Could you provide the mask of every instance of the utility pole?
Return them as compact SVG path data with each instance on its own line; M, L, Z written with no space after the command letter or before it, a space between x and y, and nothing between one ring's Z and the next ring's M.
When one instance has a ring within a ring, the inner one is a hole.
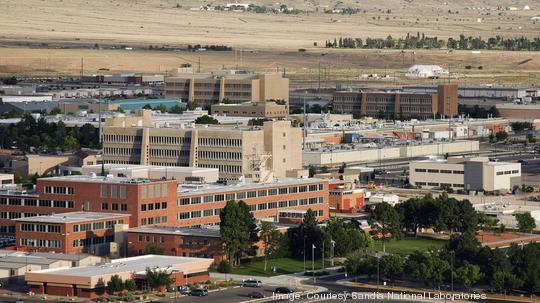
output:
M201 71L201 60L199 55L198 60L198 73L202 72Z

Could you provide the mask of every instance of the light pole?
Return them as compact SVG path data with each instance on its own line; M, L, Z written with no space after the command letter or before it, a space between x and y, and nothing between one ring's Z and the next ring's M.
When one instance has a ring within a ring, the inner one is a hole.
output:
M454 269L454 251L450 251L451 258L450 262L451 260L451 290L453 293L454 289L453 277Z
M316 282L316 281L315 278L316 280L314 269L314 254L315 246L316 245L312 244L312 268L313 282L314 286Z
M379 292L379 267L380 259L377 253L377 292Z
M306 241L306 237L304 234L303 241L303 257L304 269L304 273L306 270L306 256L305 247Z

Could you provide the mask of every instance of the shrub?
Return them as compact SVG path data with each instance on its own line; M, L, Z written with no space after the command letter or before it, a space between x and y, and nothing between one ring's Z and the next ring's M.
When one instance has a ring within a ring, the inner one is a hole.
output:
M230 273L232 271L232 267L228 261L224 260L220 262L217 268L217 271L220 273Z

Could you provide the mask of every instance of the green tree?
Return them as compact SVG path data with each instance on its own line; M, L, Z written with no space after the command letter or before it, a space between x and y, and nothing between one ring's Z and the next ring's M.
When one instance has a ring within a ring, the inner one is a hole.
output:
M506 140L508 137L508 133L504 131L500 131L495 134L495 137L497 141L498 142Z
M355 251L368 247L370 243L370 239L366 235L357 225L351 222L346 222L342 219L334 217L333 216L323 229L327 245L325 245L326 249L330 250L331 243L334 243L334 255L338 257L343 257Z
M195 124L219 124L218 120L212 117L207 115L204 115L195 119Z
M162 270L157 268L147 268L146 271L146 277L148 285L153 289L158 289L156 290L162 291L174 282L174 280L171 276L171 273L166 270Z
M404 258L400 255L396 254L384 255L386 256L381 257L380 262L380 271L385 277L389 278L393 281L398 278L402 275L405 267L405 262Z
M479 266L466 262L463 265L457 269L455 274L458 281L462 283L468 288L469 288L476 283L482 279L483 279L484 275L481 271Z
M384 201L376 206L375 210L372 215L370 221L372 228L371 233L375 240L379 240L382 241L383 247L383 252L385 252L386 242L393 238L397 239L401 238L401 222L400 217L397 211L389 204Z
M239 265L242 253L249 253L253 243L255 243L258 239L257 232L257 227L255 223L255 219L250 211L249 206L243 201L228 201L220 214L220 232L221 238L225 245L225 249L228 260L233 260Z
M230 263L226 260L222 260L219 264L217 268L217 271L220 273L228 273L232 272L232 267Z
M144 109L152 110L152 106L150 104L146 104L141 108Z
M157 255L165 255L165 248L155 243L148 243L144 248L143 253L146 255L150 254Z
M260 231L259 238L263 241L264 255L264 271L268 270L267 269L267 260L273 257L273 252L279 250L278 246L280 242L281 237L281 233L277 229L273 222L266 221L262 221L260 227Z
M518 228L520 231L530 233L535 227L536 229L536 224L534 219L529 212L524 212L526 213L516 214L514 215L517 221Z
M514 290L520 288L524 283L515 276L512 272L506 271L499 271L494 273L493 277L490 280L490 286L492 291L506 294L506 292Z
M178 105L175 105L171 107L168 111L169 113L176 114L182 114L184 112L184 108Z
M187 105L188 110L192 110L191 111L196 109L198 106L197 102L193 101L189 101Z
M168 112L167 111L167 107L163 104L162 103L158 104L155 108L154 106L154 110L159 111L162 113Z
M120 277L121 276L114 274L116 275L111 276L110 282L109 280L107 283L107 287L109 291L109 292L114 293L122 291L124 288L124 283Z
M137 288L136 282L132 279L128 279L124 281L124 286L126 290L131 291L135 291Z

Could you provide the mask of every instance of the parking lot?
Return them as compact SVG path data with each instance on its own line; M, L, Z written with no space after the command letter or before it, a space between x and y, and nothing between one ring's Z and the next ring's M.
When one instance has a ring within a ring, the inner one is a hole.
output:
M153 302L171 302L194 303L212 303L216 302L225 303L234 303L247 301L251 300L255 300L248 296L249 293L255 291L259 291L263 293L266 298L271 298L276 287L262 285L262 287L237 287L224 290L216 291L212 291L206 296L202 297L186 296L182 296L176 299L161 299Z

